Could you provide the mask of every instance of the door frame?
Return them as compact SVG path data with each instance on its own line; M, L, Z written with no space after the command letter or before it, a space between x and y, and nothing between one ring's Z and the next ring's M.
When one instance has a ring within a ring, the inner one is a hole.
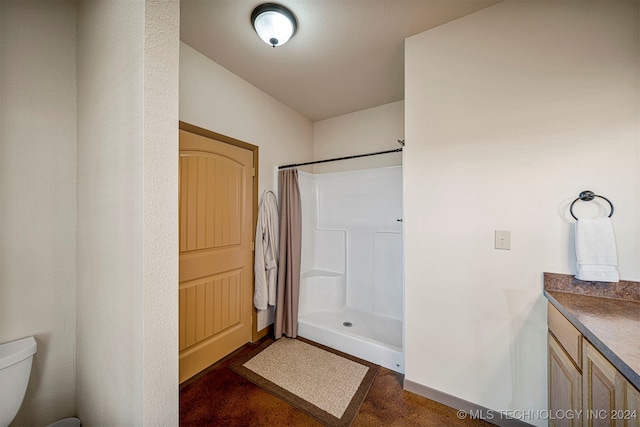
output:
M258 173L259 147L252 144L223 135L191 124L179 120L179 129L198 135L219 141L231 145L246 149L253 152L253 193L252 198L253 202L252 217L252 228L251 232L253 247L255 249L255 229L258 212ZM260 331L257 330L257 310L252 302L252 343L268 334L270 326ZM250 267L252 284L252 291L255 292L255 275L253 263Z

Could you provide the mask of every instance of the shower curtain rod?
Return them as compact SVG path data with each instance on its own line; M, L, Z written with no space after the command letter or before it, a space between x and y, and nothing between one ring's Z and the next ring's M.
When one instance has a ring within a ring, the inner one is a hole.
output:
M301 166L316 164L336 161L364 157L385 154L389 153L402 152L402 148L395 149L389 150L370 153L355 155L336 158L321 160L302 163L292 164L279 166L278 169L283 169Z

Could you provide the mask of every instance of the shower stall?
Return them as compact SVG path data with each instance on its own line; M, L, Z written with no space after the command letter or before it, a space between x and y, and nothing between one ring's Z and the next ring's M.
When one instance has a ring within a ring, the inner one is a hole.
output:
M299 183L302 202L302 256L298 326L298 335L399 372L404 373L403 332L403 235L402 212L402 166L323 174L299 173Z

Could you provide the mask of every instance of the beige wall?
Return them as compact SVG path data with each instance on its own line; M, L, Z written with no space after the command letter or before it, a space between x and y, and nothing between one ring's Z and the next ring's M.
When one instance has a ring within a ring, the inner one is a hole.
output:
M178 372L178 300L177 286L178 278L178 161L179 71L179 0L146 0L144 34L144 99L142 187L143 257L142 293L143 297L142 342L142 397L143 425L148 427L178 425L178 401L179 395Z
M179 5L177 1L86 1L79 4L78 53L78 126L77 339L77 411L84 425L178 425L177 333L177 136L178 25Z
M572 221L567 208L581 190L592 190L611 199L617 209L613 219L617 240L621 278L640 280L639 119L639 2L600 2L508 1L407 39L405 97L407 147L404 151L406 288L406 379L496 410L546 408L546 312L542 289L542 272L576 273ZM512 250L506 251L492 249L495 229L511 230ZM599 215L597 203L579 206L583 215ZM535 424L546 425L546 420L532 420Z
M76 6L74 1L0 1L0 305L0 343L34 335L38 346L24 403L15 421L14 425L43 425L74 414L75 355L76 255L76 56Z
M259 171L260 193L267 189L273 189L274 175L274 167L288 163L308 161L313 157L313 123L309 120L209 59L181 41L180 56L180 120L258 146L260 158Z
M86 425L106 424L141 425L142 421L142 280L142 148L143 92L142 83L144 2L80 2L78 37L78 166L77 353L77 404L80 417Z
M311 160L313 156L313 125L310 121L204 56L186 44L180 43L180 120L254 145L259 146L259 196L265 190L273 190L278 165ZM272 322L272 310L258 312L258 327L263 328Z
M640 237L638 39L638 2L506 2L407 40L405 184L406 270L406 351L407 379L495 409L545 408L545 312L541 289L541 271L574 272L571 219L566 210L579 191L589 188L610 198L617 205L614 217L622 278L640 280ZM174 118L177 2L81 2L77 43L75 2L11 2L1 1L0 160L1 251L0 256L0 342L35 334L39 344L27 399L17 423L44 424L74 413L74 393L85 424L177 425L176 310L175 210L176 148ZM314 124L181 43L180 48L180 119L260 146L260 191L273 188L275 165L340 153L341 147L323 143L331 132L355 132L350 123L361 122L358 112ZM493 229L512 229L512 251L493 251ZM398 116L399 102L364 113L368 118L389 107ZM402 137L392 132L390 145Z
M174 285L177 281L177 206L177 157L178 2L96 2L4 1L0 3L1 29L1 193L0 343L34 334L38 343L29 388L15 425L44 425L64 417L80 414L85 425L177 425L177 298Z
M400 148L397 140L404 140L404 100L320 121L314 123L314 160L321 160ZM323 173L402 165L402 153L391 153L382 155L314 165L314 173Z

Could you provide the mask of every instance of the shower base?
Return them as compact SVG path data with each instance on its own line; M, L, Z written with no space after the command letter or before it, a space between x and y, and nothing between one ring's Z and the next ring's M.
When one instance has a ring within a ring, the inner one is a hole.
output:
M337 311L316 311L298 318L298 335L308 339L398 372L404 373L404 355L402 349L402 321L395 319L347 308Z

